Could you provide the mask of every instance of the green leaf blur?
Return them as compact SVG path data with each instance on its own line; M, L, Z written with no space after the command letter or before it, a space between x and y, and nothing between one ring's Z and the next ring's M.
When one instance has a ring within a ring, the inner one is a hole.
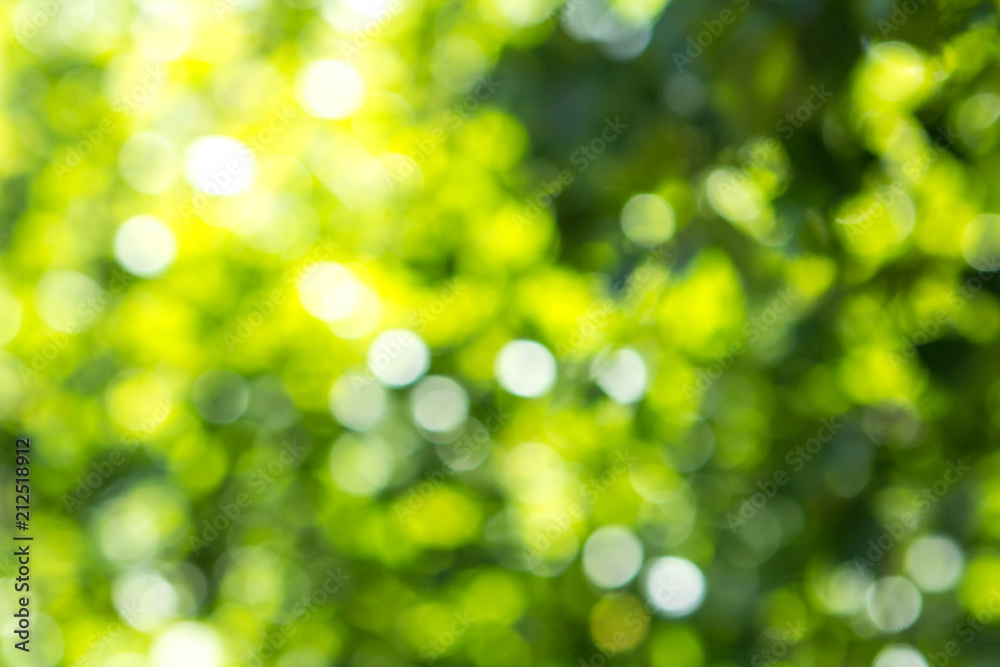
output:
M789 667L969 667L990 664L1000 640L1000 298L1000 40L996 3L952 0L510 0L143 0L10 0L0 10L0 423L3 526L13 526L14 439L32 438L32 653L14 649L15 558L0 559L0 664L32 667L449 667Z

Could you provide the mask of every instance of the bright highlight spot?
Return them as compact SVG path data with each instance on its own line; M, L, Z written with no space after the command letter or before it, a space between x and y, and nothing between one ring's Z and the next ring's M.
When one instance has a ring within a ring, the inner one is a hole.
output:
M352 116L361 106L364 100L365 92L364 80L354 67L348 63L340 60L322 60L313 63L301 70L296 80L296 97L303 109L312 116L327 119L342 119Z
M443 433L454 431L464 424L468 417L469 407L469 398L464 389L457 383L449 378L438 376L430 376L421 381L414 389L410 398L411 411L415 421L420 427L432 432Z
M375 339L369 348L367 358L368 368L380 382L390 387L401 387L411 384L426 373L430 364L430 354L427 346L417 333L403 329L397 329L384 332Z
M634 243L643 247L653 247L663 243L672 237L675 229L676 219L674 211L670 204L663 198L652 194L640 194L633 197L626 203L621 212L620 223L625 235Z
M952 539L941 536L924 536L914 541L907 550L905 564L907 573L921 589L927 592L942 592L950 589L956 584L964 569L964 559L961 549Z
M399 11L399 7L403 4L402 0L398 0L395 3L390 0L342 0L342 4L355 13L369 19L385 18L394 11Z
M510 393L524 397L538 397L548 392L555 383L557 369L555 359L546 347L537 342L529 340L514 340L506 344L497 355L494 365L494 373L502 387Z
M625 526L605 526L595 531L587 540L584 547L582 564L586 577L596 586L607 589L617 588L629 583L638 573L643 563L643 547L638 538Z
M120 226L114 238L114 248L116 259L129 272L142 277L154 277L160 275L173 263L177 249L174 234L162 220L153 216L141 215L129 219Z
M353 374L340 375L333 384L329 393L329 408L334 418L343 425L354 430L366 431L376 424L384 412L387 400L386 392L379 384L370 378Z
M921 653L911 646L898 644L888 646L881 650L876 656L872 663L872 667L928 667L928 664Z
M112 599L115 607L122 619L131 626L147 632L154 630L177 615L180 601L176 590L170 582L157 572L144 569L135 569L116 579L112 587Z
M664 557L653 561L646 575L645 594L651 606L665 616L672 617L681 617L689 615L700 606L705 594L706 584L703 574L695 564L683 558L671 557Z
M900 101L910 97L922 87L927 75L924 60L920 53L910 45L902 42L884 42L870 49L866 80L871 91L882 100L891 101Z
M362 300L361 290L362 286L353 273L342 265L332 262L319 262L309 267L300 277L297 287L300 301L307 312L318 319L328 322L338 322L350 318L358 308Z
M200 137L187 146L185 161L185 177L192 186L203 193L215 196L230 196L244 192L252 186L256 177L257 165L254 153L246 144L234 138L220 135Z
M185 622L173 626L154 641L150 654L153 667L176 667L180 665L187 667L218 667L223 664L224 653L222 643L217 633L208 626L198 622Z
M133 22L132 27L133 43L144 56L151 60L163 62L173 61L185 53L191 44L193 34L192 23L184 6L170 1L147 5Z
M595 362L593 372L597 384L603 392L616 401L623 404L630 404L639 401L645 393L647 387L648 375L646 365L642 357L632 349L622 349L615 352L608 358Z
M887 577L879 580L871 586L867 594L867 608L868 614L873 623L879 630L889 633L899 632L911 626L919 617L922 607L922 597L918 589L907 579L900 577Z

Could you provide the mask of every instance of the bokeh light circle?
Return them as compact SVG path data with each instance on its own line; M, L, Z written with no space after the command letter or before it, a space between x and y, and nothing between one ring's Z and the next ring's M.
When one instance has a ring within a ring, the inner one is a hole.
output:
M911 626L919 617L922 607L922 597L916 586L905 578L890 576L876 581L869 589L867 595L867 609L870 620L880 630L887 633L899 632Z
M388 398L382 386L370 377L349 373L339 376L331 387L328 400L330 412L337 421L349 428L362 431L372 428L379 420L385 411Z
M584 572L590 582L601 588L610 589L618 588L628 583L638 574L643 562L643 547L639 539L625 526L614 525L602 527L593 532L587 540L583 549L582 563Z
M116 232L113 243L116 260L129 272L142 277L155 277L166 271L174 261L177 250L176 240L173 233L167 225L157 217L148 215L140 215L126 220Z
M920 652L916 649L908 645L896 644L887 646L878 653L872 663L872 667L928 667L928 663Z
M218 634L208 626L202 623L188 621L176 624L155 639L150 652L151 667L176 667L180 665L187 667L219 667L223 664L225 654L223 644Z
M240 140L227 136L216 135L198 138L187 146L185 157L185 177L194 188L205 194L216 196L230 196L239 194L249 190L256 180L257 164L255 153Z
M367 358L368 368L377 379L385 385L391 387L402 387L413 383L427 372L430 364L430 353L427 346L418 334L404 329L394 329L381 334L374 340L369 348Z
M297 286L300 302L308 313L324 322L339 322L351 318L359 309L363 301L362 285L352 271L341 265L334 262L318 262L308 267L299 278Z
M674 232L676 224L676 217L672 206L662 197L652 194L639 194L632 197L622 209L620 219L622 229L627 237L635 244L644 247L653 247L661 244L670 239Z
M962 234L962 255L969 265L978 270L988 272L997 271L1000 267L1000 215L992 214L984 214L975 218L966 225Z
M303 109L312 116L327 119L343 119L351 116L361 107L365 96L365 80L349 62L331 59L314 62L304 68L299 74L296 80L296 96Z
M452 379L440 376L430 376L420 381L413 389L410 398L411 413L418 426L431 432L444 433L454 431L465 424L469 411L469 398L464 389Z
M663 557L650 562L645 577L644 591L648 602L658 613L668 617L684 617L694 612L702 603L706 590L706 580L700 569L691 561L676 557Z
M961 549L954 541L946 536L922 536L910 544L906 551L905 564L906 572L920 588L927 592L941 592L951 589L958 581L964 568L964 559Z
M243 377L230 371L210 370L200 376L195 382L192 388L192 401L199 414L207 421L217 424L225 424L233 422L244 413L249 403L250 393L249 387Z
M648 373L645 361L636 351L627 348L618 350L605 359L595 362L593 373L597 384L603 392L616 401L623 404L630 404L641 400L646 391L648 380Z
M540 343L530 340L514 340L506 344L499 352L495 360L494 371L500 385L510 393L523 397L539 397L548 392L555 383L557 371L556 361L550 351Z
M131 28L134 44L145 57L152 61L167 62L175 60L184 54L189 48L193 38L193 28L191 18L185 5L173 2L154 2L143 6L140 12L133 22Z

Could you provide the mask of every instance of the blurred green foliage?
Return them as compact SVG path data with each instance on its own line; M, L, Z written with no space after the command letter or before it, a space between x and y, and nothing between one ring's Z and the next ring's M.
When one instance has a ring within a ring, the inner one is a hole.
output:
M2 5L0 73L0 430L12 453L1 460L4 526L12 525L13 439L32 437L34 651L14 651L11 622L3 621L2 664L92 667L567 665L898 667L985 665L996 654L1000 619L1000 386L996 378L1000 329L1000 62L996 3L941 0L826 2L819 0L471 0L219 0L163 2L23 0ZM0 608L9 620L17 599L5 578Z

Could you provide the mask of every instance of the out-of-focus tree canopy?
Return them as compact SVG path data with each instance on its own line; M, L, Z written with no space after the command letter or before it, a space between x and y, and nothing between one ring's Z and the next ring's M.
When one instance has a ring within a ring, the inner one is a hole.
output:
M635 666L973 667L996 659L1000 613L1000 383L1000 278L1000 58L996 3L955 0L824 2L817 0L475 0L459 3L412 0L9 0L0 14L0 421L4 527L13 525L14 438L32 438L33 652L13 649L14 558L3 560L1 662L34 667L226 667Z

